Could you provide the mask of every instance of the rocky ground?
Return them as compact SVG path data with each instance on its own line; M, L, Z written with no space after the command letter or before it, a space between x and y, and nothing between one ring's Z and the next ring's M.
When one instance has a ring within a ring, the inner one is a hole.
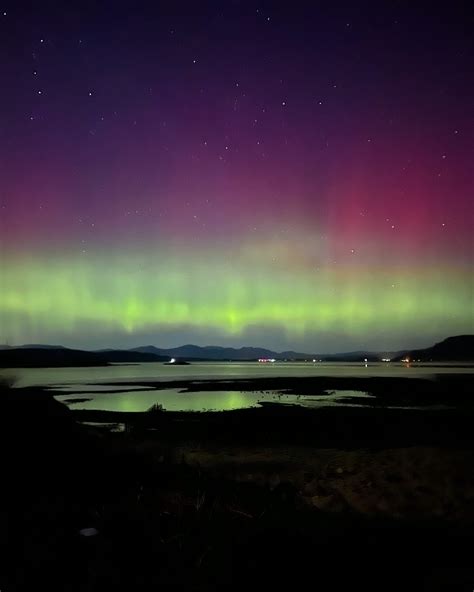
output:
M321 510L332 512L344 510L351 510L368 515L385 515L402 519L443 517L448 520L474 522L474 471L466 471L466 467L474 466L474 451L419 447L401 448L373 451L367 450L345 450L298 447L246 448L236 447L211 448L184 446L176 449L176 456L191 465L240 483L254 483L272 489L283 483L291 483L304 502Z

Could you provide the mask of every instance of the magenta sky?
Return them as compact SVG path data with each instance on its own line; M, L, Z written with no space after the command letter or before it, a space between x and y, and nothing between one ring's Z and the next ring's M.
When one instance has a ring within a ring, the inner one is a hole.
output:
M467 16L453 6L429 13L390 2L366 4L367 11L352 2L335 2L332 8L259 2L203 2L191 11L186 3L167 10L152 3L140 12L127 3L103 3L99 10L95 3L81 3L77 9L59 2L27 9L13 4L0 13L1 75L0 209L2 297L0 308L6 341L59 340L67 345L134 345L147 341L161 345L189 341L304 347L319 350L369 346L392 347L418 345L459 332L474 331L472 297L474 162L472 47ZM140 292L129 286L130 265L139 252ZM187 263L199 270L202 286L189 288ZM78 291L69 295L51 287L66 278ZM379 312L383 290L394 315ZM360 316L365 289L371 314ZM97 285L104 272L112 272L108 286ZM181 307L174 322L169 304L178 302ZM215 303L205 288L213 277L212 294L221 294ZM96 313L109 302L113 315ZM175 286L171 291L156 281L157 277ZM299 293L288 294L286 284L298 286ZM301 310L297 319L285 306ZM396 313L409 301L406 316Z

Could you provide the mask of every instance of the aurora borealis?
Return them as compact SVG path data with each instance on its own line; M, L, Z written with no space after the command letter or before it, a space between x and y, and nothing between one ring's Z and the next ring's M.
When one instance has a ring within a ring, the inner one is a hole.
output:
M13 344L43 342L79 347L131 347L152 343L163 347L184 344L250 345L321 352L425 346L450 335L474 332L473 242L474 200L473 51L463 7L423 10L393 2L357 4L337 1L332 8L308 2L293 6L269 2L148 3L140 9L128 4L107 2L76 5L7 6L0 12L2 88L0 122L0 342Z

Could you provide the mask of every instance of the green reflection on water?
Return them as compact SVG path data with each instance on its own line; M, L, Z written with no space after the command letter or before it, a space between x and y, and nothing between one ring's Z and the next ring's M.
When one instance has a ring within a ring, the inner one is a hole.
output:
M311 407L334 405L343 405L345 397L367 397L368 395L359 391L337 390L319 397L282 394L275 392L264 393L260 392L220 391L182 392L178 389L169 389L165 390L133 391L112 393L96 392L85 392L84 396L92 399L70 404L71 409L82 409L125 412L142 412L148 410L152 405L159 404L167 411L227 411L258 406L259 401L267 401L285 404L296 404ZM57 395L57 399L67 403L68 399L77 399L81 393L77 392L73 395Z

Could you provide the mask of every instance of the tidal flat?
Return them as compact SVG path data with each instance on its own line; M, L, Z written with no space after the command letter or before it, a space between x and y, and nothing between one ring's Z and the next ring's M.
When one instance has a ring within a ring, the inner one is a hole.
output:
M48 583L49 590L114 590L187 589L197 590L240 589L250 581L274 587L286 587L309 578L330 581L332 590L363 584L366 589L462 590L474 580L470 551L474 542L474 447L471 375L450 380L402 382L386 379L363 384L353 379L338 379L237 381L226 386L227 390L262 392L278 389L294 396L295 404L268 402L253 408L207 412L165 411L158 405L144 412L120 412L69 408L55 399L53 392L39 387L2 388L0 402L5 455L1 518L1 549L6 568L0 576L2 590L22 590ZM310 408L297 404L299 396L322 398L336 388L372 393L368 404ZM175 383L174 387L191 392L222 391L220 381Z

